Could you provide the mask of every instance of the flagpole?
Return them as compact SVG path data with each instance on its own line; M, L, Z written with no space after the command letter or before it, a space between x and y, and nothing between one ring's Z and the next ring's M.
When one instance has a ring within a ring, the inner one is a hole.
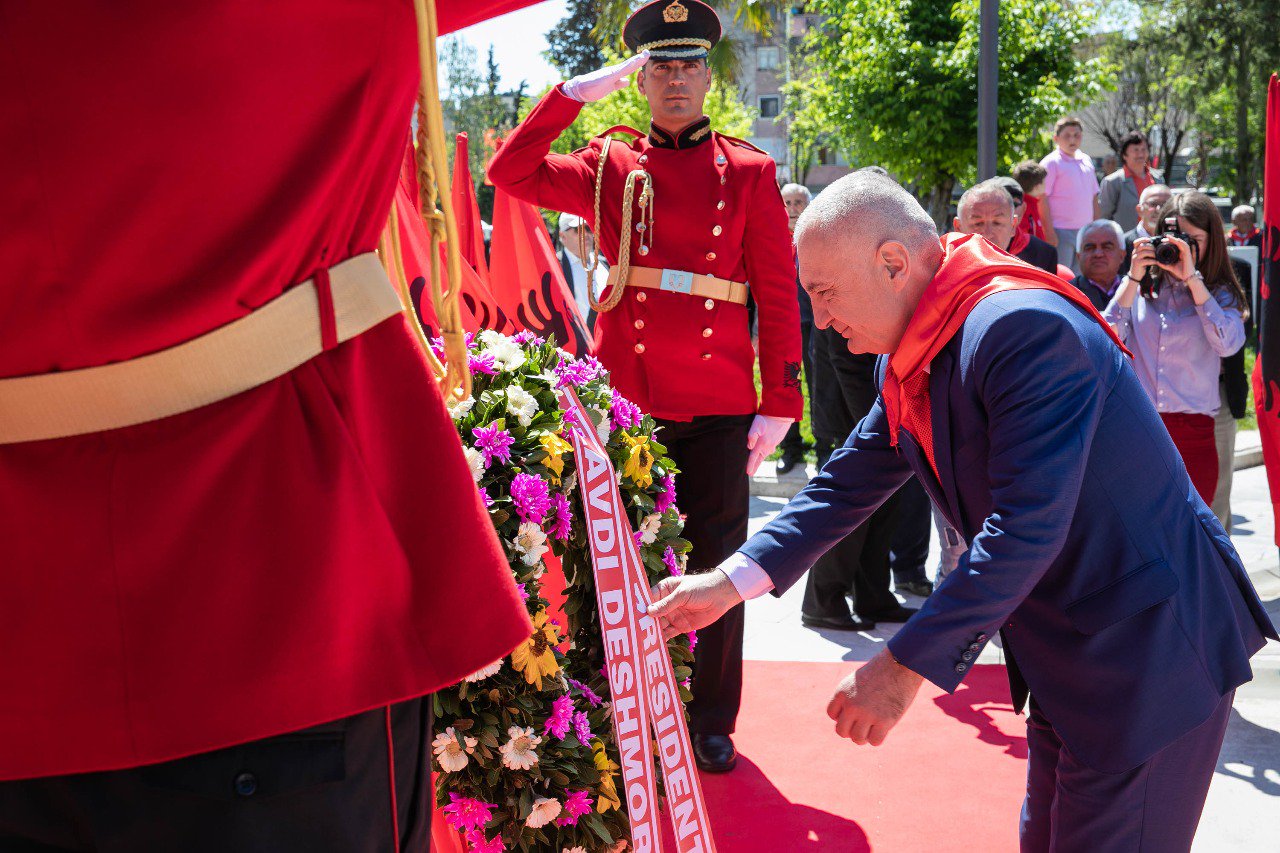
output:
M997 152L998 37L999 15L999 0L980 0L980 48L978 66L978 180L984 180L996 176Z

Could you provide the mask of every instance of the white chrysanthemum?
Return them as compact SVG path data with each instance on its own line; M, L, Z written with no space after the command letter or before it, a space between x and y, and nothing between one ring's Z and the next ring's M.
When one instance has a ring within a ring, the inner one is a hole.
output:
M655 513L646 516L640 526L639 531L641 535L641 544L650 544L656 541L657 537L662 521L662 515Z
M594 411L600 416L600 421L596 428L597 435L602 445L607 445L611 434L611 421L607 412L603 409L593 407Z
M527 566L531 567L537 565L548 550L547 537L538 524L531 522L524 522L519 527L517 536L511 545L521 556L521 561Z
M482 352L492 354L496 366L502 371L514 371L524 364L526 357L520 346L512 339L491 330L487 330L479 334L479 340L485 346Z
M465 457L474 481L478 484L485 470L484 454L479 450L470 446L464 446L464 457Z
M576 487L577 483L577 474L575 470L564 479L564 494L567 496L571 495Z
M501 668L503 664L503 659L499 659L493 663L480 669L464 678L464 682L473 683L478 682L488 678L496 674Z
M533 734L533 727L522 728L517 726L513 726L508 729L509 740L499 748L502 758L503 765L509 770L527 770L537 764L539 759L535 749L541 742L541 738Z
M521 426L528 427L538 411L538 404L536 398L519 386L511 386L506 389L507 405L507 412L517 418Z
M466 416L471 410L475 403L474 397L469 396L464 400L459 401L451 398L446 404L448 410L453 420L459 420Z
M449 727L443 732L437 735L433 741L432 746L439 765L444 772L458 772L464 769L469 763L469 755L473 753L478 742L476 738L466 736L462 736L460 744L458 734L453 727Z
M526 826L533 828L539 828L549 823L559 816L563 807L557 799L539 797L534 801L531 812L526 821Z

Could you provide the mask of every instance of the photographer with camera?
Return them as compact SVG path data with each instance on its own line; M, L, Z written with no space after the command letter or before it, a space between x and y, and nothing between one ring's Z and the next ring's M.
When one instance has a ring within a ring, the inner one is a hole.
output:
M1222 222L1214 203L1203 193L1189 192L1171 198L1160 212L1159 234L1136 240L1130 270L1103 314L1134 357L1133 366L1166 426L1188 470L1193 485L1206 504L1212 503L1218 476L1218 463L1213 422L1220 406L1219 381L1221 359L1238 351L1244 343L1247 300L1230 264Z

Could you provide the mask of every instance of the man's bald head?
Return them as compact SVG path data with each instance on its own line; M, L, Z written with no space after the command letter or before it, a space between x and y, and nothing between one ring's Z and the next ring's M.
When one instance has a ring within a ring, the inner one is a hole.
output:
M1004 251L1008 249L1016 233L1017 221L1014 200L1010 192L999 179L992 179L978 184L965 191L957 204L957 215L953 224L957 231L968 234L979 234Z
M815 323L821 328L834 328L847 339L851 352L888 353L897 346L920 297L941 263L942 251L934 223L915 198L887 176L861 170L841 178L822 191L800 217L795 230L801 280L813 302Z

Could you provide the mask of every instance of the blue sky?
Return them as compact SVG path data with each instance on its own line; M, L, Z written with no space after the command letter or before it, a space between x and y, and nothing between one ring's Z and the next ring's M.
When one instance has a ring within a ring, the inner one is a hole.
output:
M460 31L456 34L475 48L481 63L485 61L489 46L493 45L504 88L514 88L522 80L528 80L528 93L538 93L547 86L559 80L559 74L540 54L548 47L544 35L566 14L567 0L549 0Z

